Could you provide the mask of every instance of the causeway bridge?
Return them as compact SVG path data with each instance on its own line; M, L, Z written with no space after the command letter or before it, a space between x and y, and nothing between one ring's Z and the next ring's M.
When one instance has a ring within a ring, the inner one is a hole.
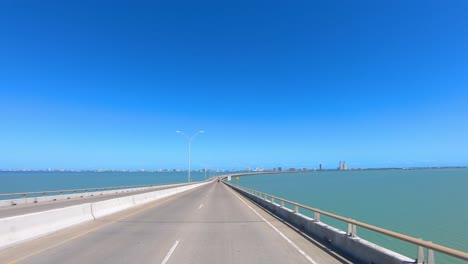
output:
M240 188L214 178L204 182L161 186L128 187L119 189L58 191L47 196L16 194L14 198L2 200L0 204L0 263L195 263L435 263L434 251L449 255L461 261L468 261L467 253L445 247L332 214L287 200L245 188ZM357 234L357 228L365 228L415 244L415 256L404 256L359 238ZM326 215L348 223L348 231L337 230L320 221L320 215ZM301 214L299 210L310 210L315 217L311 218Z

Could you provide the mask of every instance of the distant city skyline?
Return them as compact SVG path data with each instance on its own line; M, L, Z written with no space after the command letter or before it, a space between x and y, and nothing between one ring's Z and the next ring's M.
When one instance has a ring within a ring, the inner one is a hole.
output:
M335 168L323 168L322 163L317 167L265 167L257 167L251 170L249 167L243 169L239 168L228 168L206 169L206 171L209 172L276 172L299 171L319 171L328 170L326 171L334 170L338 171L357 170L387 169L428 169L451 168L468 168L468 165L440 166L427 166L405 167L355 167L351 168L345 163L340 162L339 166ZM119 169L109 168L87 169L76 169L54 168L41 169L19 168L8 169L0 168L0 172L81 172L85 171L102 172L187 172L187 169L174 168L154 169ZM205 169L191 169L192 172L204 172Z
M115 2L73 2L53 1L5 1L0 5L0 66L0 169L29 168L34 170L52 168L77 169L149 169L170 168L187 169L187 143L173 132L180 130L190 136L201 129L207 131L191 143L191 165L193 169L317 168L336 169L340 161L345 160L349 168L468 166L468 25L468 1L434 2L420 1L356 1L344 3L339 1L237 1Z

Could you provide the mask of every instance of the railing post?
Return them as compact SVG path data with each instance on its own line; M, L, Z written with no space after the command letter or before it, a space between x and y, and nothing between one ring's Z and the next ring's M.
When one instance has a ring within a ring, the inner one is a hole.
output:
M424 248L422 246L418 246L418 253L417 260L417 264L424 264Z
M358 236L357 235L357 232L356 225L349 223L348 224L348 232L347 232L349 236L354 237Z
M294 205L294 213L298 213L298 205Z
M314 222L320 222L320 214L318 212L314 212Z
M284 202L285 201L281 200L280 205L283 209L284 207Z
M272 198L271 196L271 203L274 204L274 200L275 201L273 196Z
M428 262L426 263L431 264L435 264L435 261L434 254L433 250L429 249L428 250Z

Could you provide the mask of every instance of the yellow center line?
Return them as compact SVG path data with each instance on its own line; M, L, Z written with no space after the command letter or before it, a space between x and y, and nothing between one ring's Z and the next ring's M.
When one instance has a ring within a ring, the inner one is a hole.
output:
M102 228L103 227L117 222L135 215L144 211L155 207L162 204L163 203L170 201L178 197L176 194L175 196L171 197L156 204L146 207L143 208L137 211L130 214L124 216L116 220L109 222L106 223L102 225L79 234L67 239L66 239L51 246L41 249L29 254L12 261L9 262L9 264L15 264L20 261L24 260L30 257L63 244L78 238Z

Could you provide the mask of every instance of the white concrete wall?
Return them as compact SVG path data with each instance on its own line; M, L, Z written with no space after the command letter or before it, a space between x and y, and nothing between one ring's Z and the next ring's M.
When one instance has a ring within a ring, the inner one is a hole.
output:
M11 217L0 219L0 249L4 248L32 239L37 238L68 227L107 216L114 213L180 193L189 190L208 184L209 182L200 183L175 187L136 195L132 195L103 201L72 206L46 211Z
M91 211L94 217L97 219L123 210L128 209L135 206L135 204L133 200L133 196L128 196L126 197L116 198L98 202L91 203Z
M0 219L0 248L33 238L39 236L43 236L61 229L69 227L83 222L90 221L94 219L91 213L91 208L89 203L85 204L41 212L23 215Z

